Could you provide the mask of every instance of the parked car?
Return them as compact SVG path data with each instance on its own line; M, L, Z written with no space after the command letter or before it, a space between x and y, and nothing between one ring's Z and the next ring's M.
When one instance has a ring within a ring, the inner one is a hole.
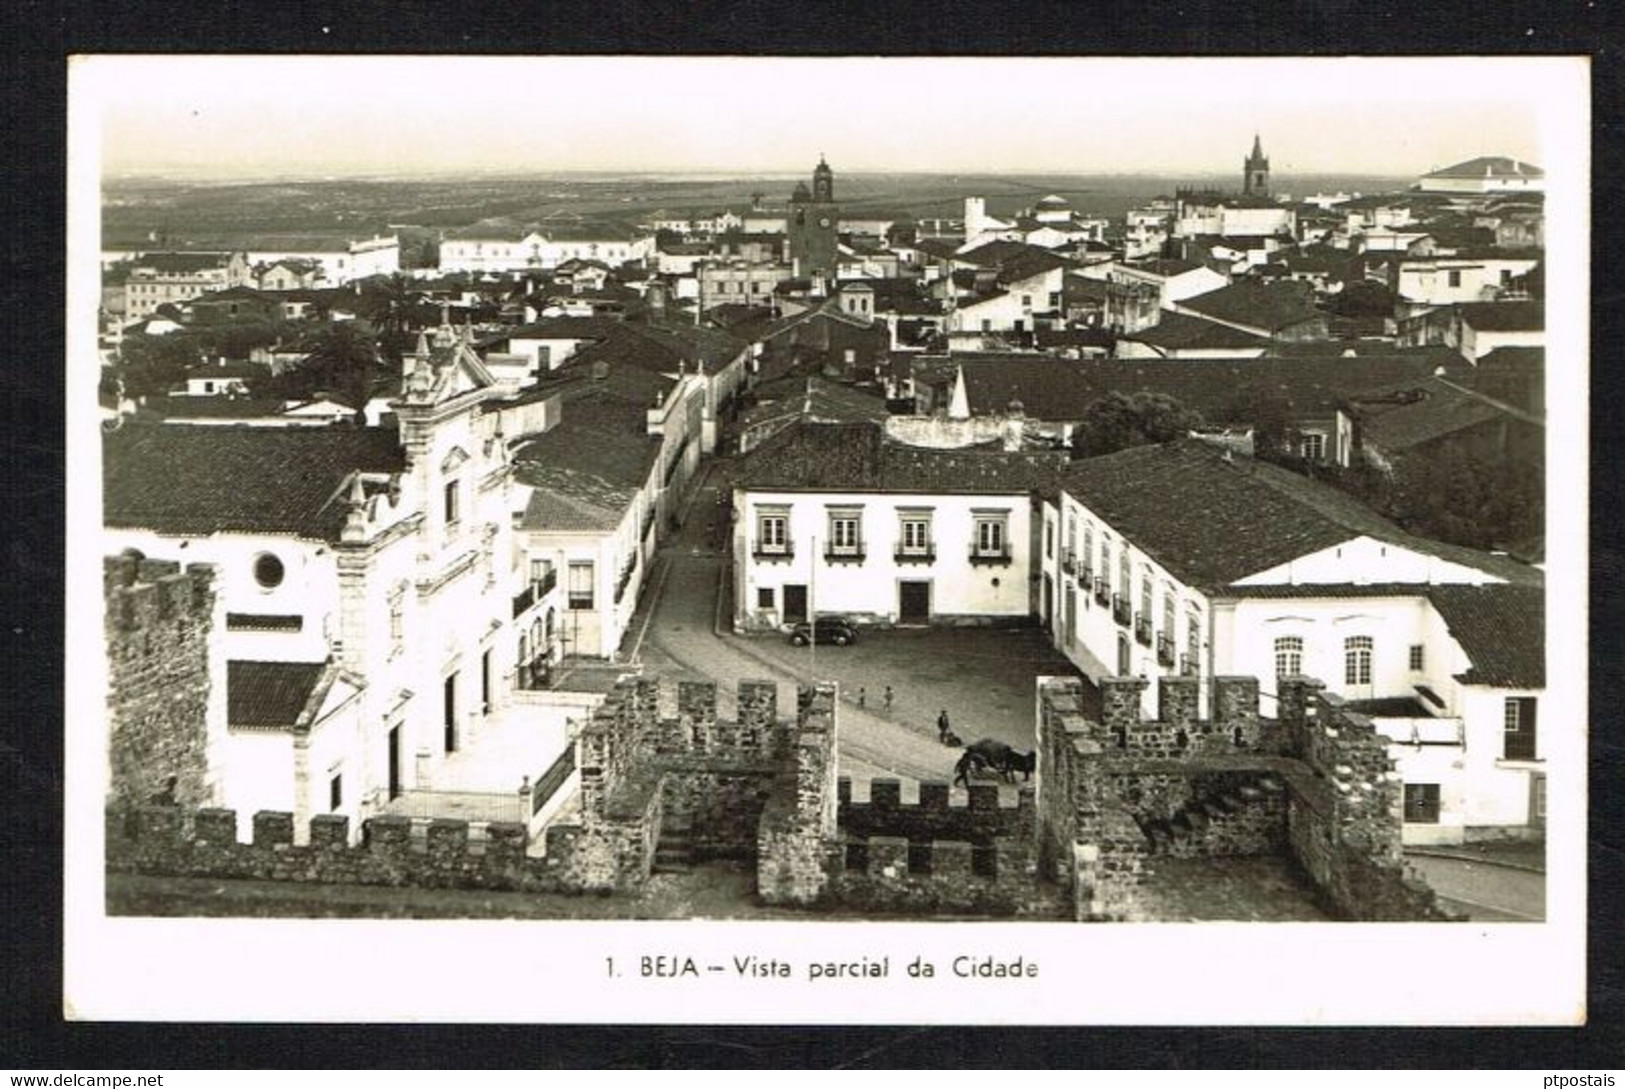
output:
M792 630L789 641L795 646L807 646L816 633L816 639L819 644L847 645L857 640L857 631L854 625L844 617L819 617L815 623L800 622Z

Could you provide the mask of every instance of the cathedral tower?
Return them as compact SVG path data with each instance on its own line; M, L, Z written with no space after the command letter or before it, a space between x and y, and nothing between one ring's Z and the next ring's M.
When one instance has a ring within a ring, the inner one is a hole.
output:
M1251 153L1244 161L1244 178L1243 191L1245 195L1264 197L1269 196L1269 160L1263 153L1259 136L1255 133L1255 138Z

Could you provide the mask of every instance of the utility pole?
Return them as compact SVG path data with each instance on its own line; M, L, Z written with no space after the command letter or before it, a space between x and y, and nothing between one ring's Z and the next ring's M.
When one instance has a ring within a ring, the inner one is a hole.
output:
M809 564L808 614L809 626L809 653L810 683L817 684L816 664L816 644L817 640L816 625L816 573L818 557L817 552L817 536L815 531L810 537Z

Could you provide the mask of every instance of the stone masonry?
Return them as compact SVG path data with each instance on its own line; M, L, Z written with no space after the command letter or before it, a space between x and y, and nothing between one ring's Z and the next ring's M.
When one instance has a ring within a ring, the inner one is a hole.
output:
M1157 719L1145 720L1139 712L1145 681L1136 677L1104 680L1102 723L1083 718L1077 681L1045 678L1038 682L1038 729L1041 773L1038 802L1038 860L1046 875L1071 887L1074 919L1150 921L1138 896L1150 857L1288 854L1314 884L1327 911L1344 919L1396 921L1447 918L1428 888L1405 872L1400 845L1400 785L1381 737L1365 717L1347 712L1310 677L1280 679L1280 718L1269 721L1258 716L1258 682L1252 678L1212 678L1212 714L1201 717L1198 682L1185 677L1160 680Z
M547 828L545 857L528 857L522 824L488 823L483 842L470 840L468 823L454 820L432 820L419 840L408 817L369 818L359 845L351 845L348 818L327 814L311 819L309 844L296 844L291 813L256 812L251 843L237 842L235 811L114 803L107 812L108 869L143 874L548 892L612 892L633 890L648 878L663 834L676 824L688 835L696 857L756 858L764 900L781 903L813 903L824 893L824 859L835 834L836 690L831 683L800 690L796 719L780 721L774 682L749 680L740 684L738 722L718 721L714 683L678 682L676 717L661 717L659 681L641 678L621 682L580 733L580 818Z
M183 571L178 563L145 560L134 553L104 560L105 639L108 677L110 796L118 804L141 804L160 798L193 808L213 801L210 773L210 723L223 730L224 694L211 676L211 664L220 657L210 650L224 624L212 565L193 564ZM171 795L167 783L173 775L176 784Z

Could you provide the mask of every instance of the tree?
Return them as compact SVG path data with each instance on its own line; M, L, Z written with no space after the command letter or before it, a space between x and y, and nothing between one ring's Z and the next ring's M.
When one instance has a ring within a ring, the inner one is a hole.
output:
M1114 391L1092 403L1085 410L1082 419L1074 430L1072 448L1075 457L1095 457L1140 445L1167 442L1182 436L1202 423L1200 415L1168 395L1143 391L1130 395Z
M379 369L378 352L366 323L351 321L333 323L314 333L306 342L308 353L295 369L295 374L307 378L305 393L327 391L344 403L356 409L358 423L363 422L366 404L370 399Z
M397 370L401 367L403 353L411 346L409 330L418 299L408 278L397 273L388 277L367 282L362 288L358 310L376 332L379 354Z
M1451 443L1432 450L1414 452L1398 461L1383 498L1384 513L1412 532L1451 543L1482 549L1504 546L1544 532L1544 473L1540 464L1480 456Z
M119 373L128 396L162 395L183 382L189 369L200 361L203 353L197 338L186 331L163 335L133 334L125 338L120 348Z
M1384 284L1368 280L1357 280L1347 284L1345 288L1329 300L1328 309L1337 316L1350 318L1367 317L1394 317L1397 298L1396 294Z

